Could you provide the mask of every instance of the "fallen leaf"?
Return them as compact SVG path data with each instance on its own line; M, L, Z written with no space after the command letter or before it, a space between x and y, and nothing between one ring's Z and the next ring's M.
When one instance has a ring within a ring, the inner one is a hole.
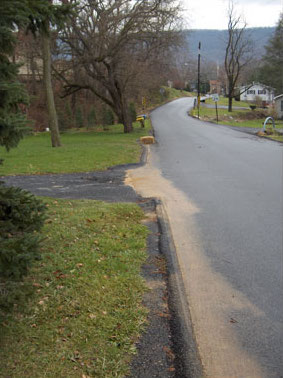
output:
M230 318L230 323L238 323L238 321L232 318Z
M66 278L66 275L62 273L58 275L57 274L56 279L62 279Z
M175 355L174 354L170 348L166 346L165 347L164 345L163 350L166 354L167 356L170 360L174 360L175 359Z
M40 284L38 283L33 283L33 286L36 287L42 287L40 288L44 287Z
M170 317L170 314L162 312L158 312L158 313L155 314L159 316L161 317L168 318Z

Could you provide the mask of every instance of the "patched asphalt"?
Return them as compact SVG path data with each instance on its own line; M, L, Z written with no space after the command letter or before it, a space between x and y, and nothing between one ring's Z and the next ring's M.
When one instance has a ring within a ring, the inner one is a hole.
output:
M10 176L0 177L0 181L3 181L6 185L17 186L29 191L34 194L40 196L45 196L58 198L77 199L91 199L112 202L136 202L141 199L130 186L125 186L123 182L125 177L125 170L137 166L133 164L131 165L119 166L110 168L106 171L98 172L73 173L65 174L30 175L20 176Z

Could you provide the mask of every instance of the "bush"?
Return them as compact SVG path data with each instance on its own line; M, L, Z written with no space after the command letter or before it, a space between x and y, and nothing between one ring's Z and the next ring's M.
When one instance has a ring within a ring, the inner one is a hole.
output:
M114 115L110 108L104 107L103 110L102 119L102 123L105 130L105 127L109 126L114 124Z
M68 123L66 119L66 117L64 113L65 112L59 111L58 112L58 124L60 132L62 132L66 131L68 127Z
M58 120L59 128L60 132L64 132L71 128L72 127L74 122L73 119L73 115L70 104L68 101L67 103L58 110ZM80 113L77 117L76 122L84 124L83 123L82 115Z
M92 108L88 114L87 119L87 128L90 129L94 127L95 127L96 123L96 114L95 109L93 106Z
M78 128L82 128L84 126L84 122L83 115L82 111L80 107L79 106L76 110L75 116L76 126Z
M39 257L39 253L40 237L38 233L44 223L46 207L43 203L30 193L19 188L10 187L6 187L0 184L0 243L1 247L0 254L0 276L14 279L18 279L27 273L28 267L32 264L33 260Z
M131 102L129 105L129 112L131 119L132 122L135 122L136 120L137 115L135 107L135 104Z

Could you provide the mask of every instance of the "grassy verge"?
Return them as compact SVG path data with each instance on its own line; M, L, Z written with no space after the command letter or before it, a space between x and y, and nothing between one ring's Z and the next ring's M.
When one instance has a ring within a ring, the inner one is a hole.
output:
M0 156L4 159L4 163L0 168L0 175L23 174L69 173L74 172L82 172L104 170L110 166L138 162L140 157L141 149L137 141L141 136L148 135L150 127L150 121L147 119L145 128L140 128L139 123L134 123L134 133L124 134L122 125L111 126L109 131L72 131L62 134L61 138L63 146L59 148L51 148L50 133L39 133L35 135L29 135L22 140L17 148L11 150L7 153L4 148L0 148Z
M268 138L281 142L283 142L283 135L266 135L266 137L270 137Z
M249 108L251 104L246 102L240 101L234 101L233 99L233 106L238 107L245 107ZM218 103L217 101L218 106L228 106L228 98L226 97L220 96L219 99ZM211 97L210 99L206 99L205 103L207 104L214 105L215 103L212 99Z
M154 93L150 96L147 106L149 110L153 109L158 106L165 104L170 101L180 98L185 97L192 97L192 93L186 91L180 90L178 90L174 88L167 87L163 86L164 91L163 93L157 92Z
M146 260L146 241L147 229L139 223L144 213L134 204L108 204L92 201L77 201L46 199L49 206L49 218L43 231L45 239L42 248L42 258L32 269L22 284L6 286L2 284L0 294L2 309L0 313L0 377L7 377L121 377L127 373L130 357L135 352L134 343L137 339L145 322L146 311L141 304L145 286L139 274L141 265ZM12 310L4 309L12 301Z
M265 119L269 115L262 110L253 110L255 111L247 110L234 110L230 112L226 109L218 109L218 115L219 119L218 123L231 126L235 126L239 127L248 128L262 129ZM216 118L216 113L215 108L207 108L201 105L200 110L200 117L202 120L217 123ZM283 127L283 120L276 120L275 123L276 125L275 134L268 136L274 140L283 141L282 135L276 135L276 131L278 129L282 131ZM192 109L190 114L193 116L197 116L197 109Z
M167 95L168 99L171 100L178 98L185 97L191 97L192 95L191 93L183 90L178 90L174 88L172 88L166 87Z

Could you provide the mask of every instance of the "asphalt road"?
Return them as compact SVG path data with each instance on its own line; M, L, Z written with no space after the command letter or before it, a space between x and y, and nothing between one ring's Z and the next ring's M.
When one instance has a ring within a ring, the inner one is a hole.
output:
M192 99L180 99L155 110L151 116L157 142L150 150L150 160L147 169L133 174L132 182L142 195L153 195L161 197L167 211L183 277L196 339L205 374L211 377L283 377L283 336L282 233L282 183L283 145L223 126L208 124L187 116L187 112L192 104Z

